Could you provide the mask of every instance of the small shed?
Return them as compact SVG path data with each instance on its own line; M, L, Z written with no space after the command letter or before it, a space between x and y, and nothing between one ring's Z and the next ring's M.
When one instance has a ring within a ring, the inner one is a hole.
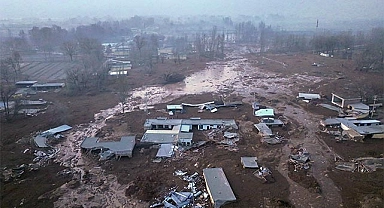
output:
M225 204L231 202L236 201L236 198L226 177L224 172L222 168L205 168L207 169L203 169L203 173L207 189L211 199L212 204L216 208L220 207Z

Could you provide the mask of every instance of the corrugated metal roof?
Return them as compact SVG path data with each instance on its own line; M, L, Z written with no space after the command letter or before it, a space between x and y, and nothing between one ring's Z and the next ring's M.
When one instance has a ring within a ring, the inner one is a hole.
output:
M264 123L257 123L259 124L254 124L254 126L258 129L259 133L263 136L268 136L273 135L272 130Z
M241 157L241 162L244 168L257 168L259 167L257 163L257 157Z
M53 134L51 135L58 133L66 131L72 129L72 127L68 125L61 125L61 126L47 130L41 133L44 135L49 134Z
M84 139L80 146L85 149L99 149L103 148L111 150L111 151L117 155L125 156L129 156L131 155L135 145L135 136L125 136L120 139L120 141L102 141L101 143L97 137L91 137Z
M228 202L234 201L237 199L236 198L226 177L224 172L222 168L205 168L207 169L203 169L203 173L205 180L207 189L211 197L212 202L214 205L214 207L219 207L223 205Z
M156 155L156 157L172 157L174 153L173 148L175 147L171 144L161 144L159 149Z
M39 135L35 137L34 140L35 143L38 147L43 148L49 147L46 145L46 137Z

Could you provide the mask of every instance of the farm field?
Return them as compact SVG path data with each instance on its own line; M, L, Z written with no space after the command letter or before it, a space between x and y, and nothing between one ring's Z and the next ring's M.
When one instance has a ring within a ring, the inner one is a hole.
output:
M47 82L52 82L60 80L64 80L66 77L66 70L76 67L77 63L65 62L29 62L23 64L21 69L21 73L29 80L35 80L42 83Z

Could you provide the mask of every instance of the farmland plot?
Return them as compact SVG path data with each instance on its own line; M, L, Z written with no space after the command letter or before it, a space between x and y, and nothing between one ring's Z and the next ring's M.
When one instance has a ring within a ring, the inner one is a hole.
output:
M60 80L62 80L66 78L66 70L71 68L76 67L76 63L62 62L32 62L28 63L24 63L24 64L21 69L22 74L27 76L29 80L35 80L41 82L50 82Z

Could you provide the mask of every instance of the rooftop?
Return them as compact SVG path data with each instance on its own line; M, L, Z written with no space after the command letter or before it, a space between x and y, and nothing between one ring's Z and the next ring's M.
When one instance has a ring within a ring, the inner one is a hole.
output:
M214 205L214 207L219 207L223 205L228 202L234 201L237 199L236 198L226 177L224 172L222 168L205 168L207 169L203 169L203 173L206 184L207 189L211 197L212 202Z
M274 114L274 110L272 109L260 109L256 111L255 112L255 116L261 117L272 116L273 118Z
M81 146L81 148L92 150L99 149L103 148L108 149L117 155L126 155L128 156L132 154L133 149L135 145L135 136L124 136L122 137L121 137L120 141L106 141L100 142L98 138L96 137L91 137L84 139L80 146Z

